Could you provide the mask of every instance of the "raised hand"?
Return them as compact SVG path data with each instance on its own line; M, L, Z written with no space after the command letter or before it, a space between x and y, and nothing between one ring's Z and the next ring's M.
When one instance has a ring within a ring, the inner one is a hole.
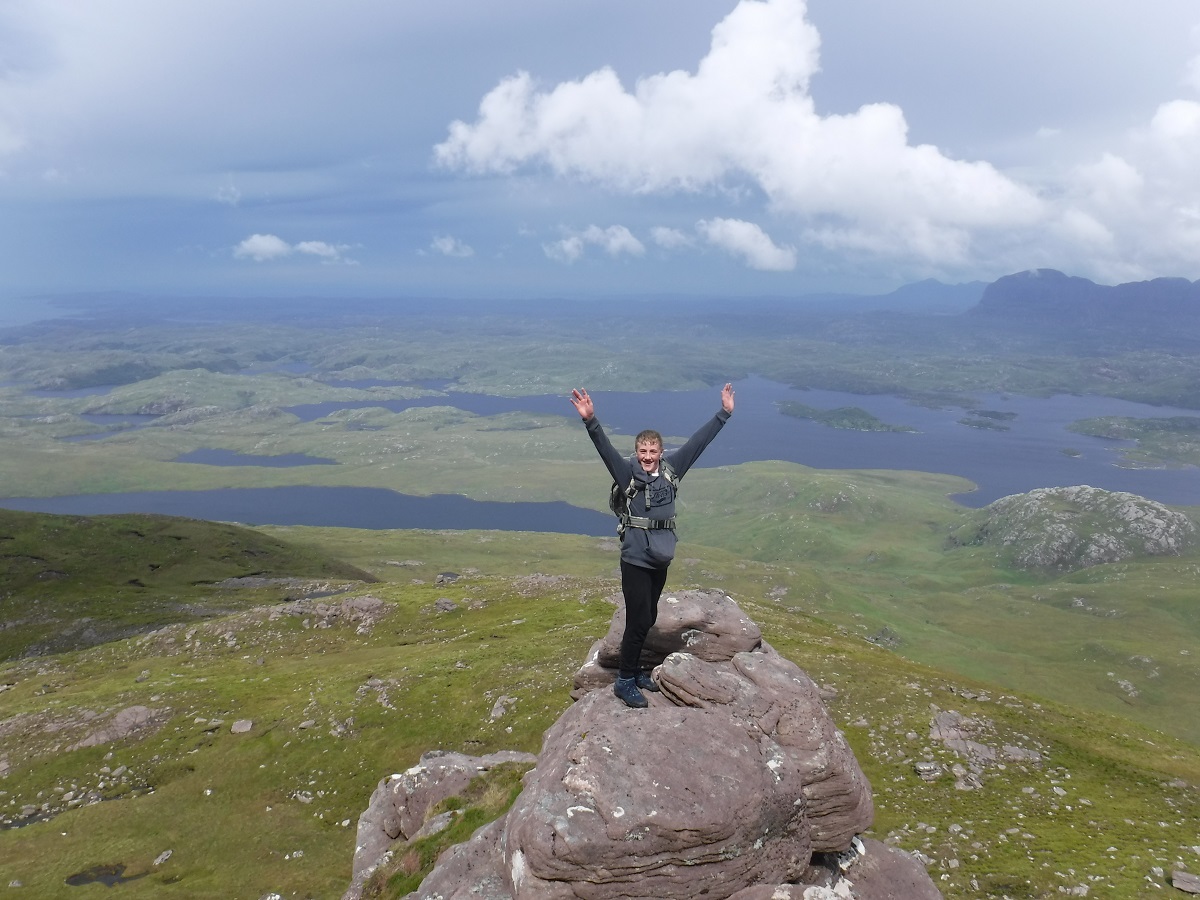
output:
M732 413L734 409L734 391L731 383L726 383L722 390L721 396L723 409L728 413Z
M573 389L569 399L582 419L586 421L590 419L594 416L594 404L586 390L577 389Z

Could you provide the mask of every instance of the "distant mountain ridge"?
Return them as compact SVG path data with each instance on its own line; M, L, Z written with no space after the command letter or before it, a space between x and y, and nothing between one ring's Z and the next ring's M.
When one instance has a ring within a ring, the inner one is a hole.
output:
M1098 284L1082 277L1070 276L1053 269L1036 269L1002 277L985 288L978 304L968 313L972 316L991 319L1018 327L1022 325L1077 332L1095 332L1118 328L1128 335L1162 335L1164 323L1177 338L1200 339L1200 281L1166 277L1111 286Z

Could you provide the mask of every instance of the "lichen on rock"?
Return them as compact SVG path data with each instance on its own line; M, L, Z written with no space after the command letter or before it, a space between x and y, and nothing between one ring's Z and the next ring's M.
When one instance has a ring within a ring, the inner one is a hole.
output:
M951 532L950 546L978 545L994 547L1017 567L1028 570L1069 571L1144 556L1175 555L1194 544L1197 528L1188 517L1157 502L1126 492L1111 492L1085 485L1042 489L1001 498L969 516L967 522Z

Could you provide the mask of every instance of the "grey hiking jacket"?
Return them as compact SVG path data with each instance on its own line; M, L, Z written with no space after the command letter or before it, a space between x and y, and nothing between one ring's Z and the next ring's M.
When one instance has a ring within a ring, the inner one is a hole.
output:
M654 476L647 475L634 458L623 456L612 444L594 415L584 422L586 429L614 481L624 489L633 478L641 488L630 502L630 515L659 520L671 519L676 513L676 492L670 481L660 473ZM633 527L627 529L622 540L621 559L635 566L651 569L665 569L673 559L677 540L675 532L669 529L650 530ZM732 415L722 409L678 449L664 450L664 454L676 474L676 481L681 479Z

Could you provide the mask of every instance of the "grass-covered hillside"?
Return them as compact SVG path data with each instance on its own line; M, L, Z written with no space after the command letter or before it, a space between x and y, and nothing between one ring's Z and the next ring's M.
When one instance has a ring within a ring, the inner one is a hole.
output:
M20 885L22 897L71 897L108 890L91 881L105 874L125 897L337 898L348 883L356 820L378 780L412 765L426 749L538 751L541 734L568 705L571 676L613 615L616 557L613 541L553 535L269 529L270 546L290 545L300 561L316 547L382 579L334 597L240 603L203 587L176 587L199 615L127 638L82 649L6 662L0 669L0 884ZM761 625L768 641L837 695L828 704L874 786L878 812L872 835L925 855L937 884L948 898L1046 897L1087 886L1091 897L1135 898L1167 882L1174 867L1200 868L1195 845L1200 757L1197 748L1123 719L1064 706L907 660L817 613L822 587L800 564L783 566L689 543L672 572L671 587L721 587ZM960 757L930 735L937 711L957 711L977 742L1022 751L989 762ZM503 716L493 715L499 698L512 697ZM111 612L118 618L129 599L115 598ZM118 572L118 560L96 560Z
M39 655L106 642L177 621L188 621L243 607L245 600L237 591L222 590L221 583L238 578L289 578L329 582L371 580L371 576L318 550L297 547L255 531L231 525L152 515L88 517L41 515L0 509L0 660L27 655ZM275 590L287 589L277 582Z

